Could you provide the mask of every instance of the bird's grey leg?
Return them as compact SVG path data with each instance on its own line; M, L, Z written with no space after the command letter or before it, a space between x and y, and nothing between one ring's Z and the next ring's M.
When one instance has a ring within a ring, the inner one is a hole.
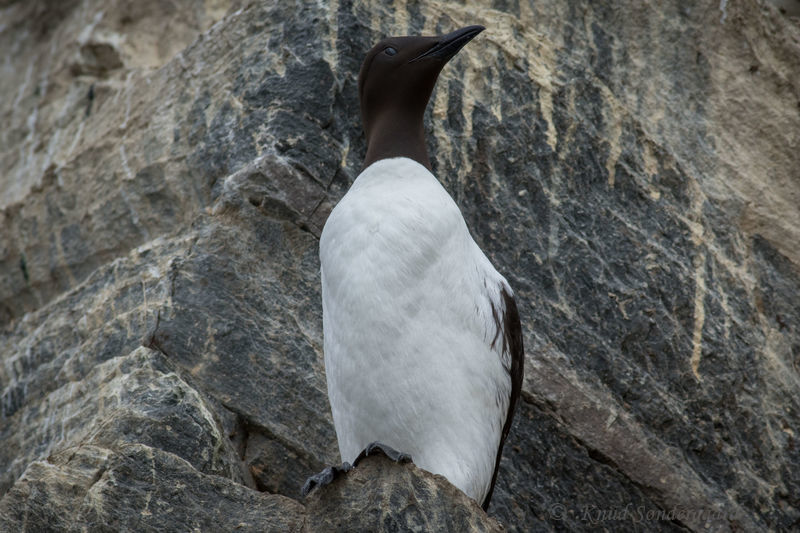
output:
M377 453L381 453L393 461L399 463L405 463L412 462L412 458L409 454L395 450L389 446L376 441L369 444L359 455L355 460L353 464L355 466L364 458L370 455L374 455Z
M329 484L339 476L351 470L353 465L345 461L340 467L334 466L327 467L318 473L309 477L305 482L301 490L301 495L304 497L315 488L319 486L323 486Z

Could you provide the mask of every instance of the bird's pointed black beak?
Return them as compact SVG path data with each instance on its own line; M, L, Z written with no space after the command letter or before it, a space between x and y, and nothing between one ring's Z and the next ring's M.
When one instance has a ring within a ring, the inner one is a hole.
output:
M434 58L446 63L455 55L470 41L486 28L480 25L473 25L459 29L448 34L437 37L435 43L432 47L408 62L413 62L428 58Z

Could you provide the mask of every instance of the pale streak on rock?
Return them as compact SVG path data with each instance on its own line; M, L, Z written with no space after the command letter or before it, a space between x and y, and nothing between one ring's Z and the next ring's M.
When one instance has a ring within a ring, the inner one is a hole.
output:
M557 150L557 132L552 118L553 108L552 97L553 99L553 92L551 87L546 85L542 85L540 93L540 109L542 116L546 121L548 126L547 131L547 141L551 148L555 151Z
M692 347L691 366L693 374L698 381L703 381L699 371L699 367L702 355L702 332L705 321L705 311L706 281L705 277L706 259L706 254L705 249L698 249L698 254L695 260L695 274L694 278L695 284L694 307L694 327L692 337Z
M339 0L329 0L327 19L328 18L327 25L328 37L323 46L323 57L330 67L332 72L338 72L338 51L337 47L338 25L336 18L339 10Z
M150 462L150 466L151 484L144 490L146 491L145 498L145 504L141 512L142 517L148 517L153 514L148 510L155 490L157 482L157 476L155 460L152 448L147 448L145 448L145 453Z
M564 293L559 277L556 272L551 270L554 287L557 297L555 305L565 316L574 317L575 313ZM557 257L560 243L560 229L559 221L556 219L550 222L547 237L547 257Z
M569 145L574 142L574 138L578 127L578 122L574 120L570 120L566 130L562 135L562 144ZM576 116L578 112L575 100L575 91L567 89L566 94L567 101L566 102L567 111L569 116ZM558 156L561 161L564 161L567 156L567 152L563 151L557 152Z
M410 27L410 20L407 0L397 0L392 3L393 11L393 24L396 29L397 27L397 35L410 35L411 28Z
M694 191L690 216L688 220L692 241L695 246L696 254L693 260L694 274L694 306L693 321L691 367L693 374L698 381L703 381L699 368L702 356L702 343L706 312L705 307L705 301L707 290L706 284L707 250L705 235L705 231L702 220L702 213L705 196L697 183L692 181Z
M377 6L368 2L367 0L356 0L354 3L354 7L362 13L369 13L370 15L369 27L380 32L380 38L387 37L391 32L386 32L385 28L388 18L386 11L387 7L387 3L379 3Z
M78 126L76 133L74 134L72 142L66 152L65 158L68 160L81 140L82 135L85 124L85 121L79 121Z
M595 82L605 97L605 104L602 108L604 121L607 126L607 131L606 138L609 145L609 151L605 166L608 173L608 186L614 188L617 161L622 151L620 140L622 133L622 120L623 108L615 96L607 86L599 80L595 80Z
M92 20L83 30L78 37L77 40L79 44L84 44L88 42L96 28L104 16L104 12L101 10L96 12Z
M120 162L125 173L125 178L131 180L135 177L128 164L128 161L124 143L125 139L123 138L122 142L120 142L119 147Z
M437 141L437 157L441 158L443 155L452 165L453 159L454 148L450 133L445 128L444 123L447 117L448 109L449 89L451 76L442 74L437 82L433 97L432 108L432 114L435 119L433 125L434 131L434 135ZM454 65L448 65L452 68Z
M540 87L540 105L542 116L547 124L547 142L553 151L557 152L558 136L553 118L553 94L563 84L557 77L559 73L556 56L561 46L546 36L538 33L533 30L535 26L533 22L535 15L534 11L528 11L532 6L528 3L521 3L521 24L526 33L524 41L530 48L523 56L529 61L528 72L530 79ZM510 42L519 42L516 38Z
M658 162L653 153L653 148L654 144L650 140L646 140L643 144L642 156L644 164L644 169L647 175L651 179L657 176L658 169ZM661 197L661 191L656 187L651 184L648 193L651 198L655 201L659 200Z
M350 140L346 139L342 147L342 153L340 161L340 168L344 168L347 166L347 162L350 149Z

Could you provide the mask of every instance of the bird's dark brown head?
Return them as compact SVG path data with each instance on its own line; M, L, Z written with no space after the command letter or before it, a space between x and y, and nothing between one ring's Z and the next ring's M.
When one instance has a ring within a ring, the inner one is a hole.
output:
M430 163L424 141L423 116L437 78L444 65L466 44L483 30L484 26L469 26L445 35L430 37L415 36L387 38L378 43L368 52L360 70L358 86L362 119L368 143L364 168L378 160L390 157L409 157L430 168Z

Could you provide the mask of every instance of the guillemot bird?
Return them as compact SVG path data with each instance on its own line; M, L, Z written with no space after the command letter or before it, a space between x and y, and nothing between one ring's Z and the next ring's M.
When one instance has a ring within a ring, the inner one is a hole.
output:
M523 348L519 316L511 288L472 239L460 209L432 173L424 138L423 115L441 69L461 48L483 30L483 26L470 26L445 35L433 37L394 37L383 40L368 52L359 73L358 87L367 148L363 171L328 217L320 241L325 366L329 398L343 466L329 468L308 480L302 492L330 481L361 458L378 450L398 461L412 460L418 467L443 476L487 509L492 494L502 451L520 392L523 372Z

